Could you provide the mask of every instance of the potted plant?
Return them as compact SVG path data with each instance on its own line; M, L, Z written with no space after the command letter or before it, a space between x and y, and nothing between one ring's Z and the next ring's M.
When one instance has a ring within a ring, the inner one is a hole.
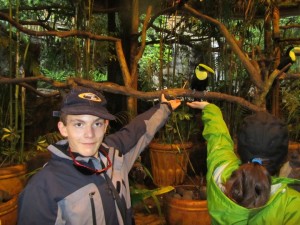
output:
M159 187L154 189L150 189L146 187L136 186L132 185L130 188L131 199L133 208L137 208L139 204L140 205L149 213L147 214L151 214L151 211L147 203L147 199L152 198L152 200L155 204L158 214L161 219L163 219L163 215L161 209L161 205L158 196L163 195L173 190L174 188L173 186ZM139 210L135 213L140 213Z
M157 137L150 144L150 152L153 180L155 185L162 186L174 185L174 190L166 195L164 199L164 213L167 224L172 225L187 225L191 224L200 225L210 225L210 218L207 206L206 193L205 176L199 176L195 179L189 179L185 182L185 178L188 177L187 172L187 167L189 163L193 169L189 157L194 144L192 141L194 136L200 137L200 123L196 114L183 102L181 107L175 110L166 124L158 133ZM204 151L206 145L201 143L201 147Z
M26 156L24 154L24 153L19 151L20 136L16 130L9 127L5 128L2 128L0 147L0 162L1 160L0 169L0 189L7 191L11 195L17 195L23 188L26 182L25 175L27 171L26 163L23 163Z
M183 103L179 108L174 111L168 121L165 125L158 133L155 139L149 144L151 164L154 185L161 186L177 185L183 183L187 169L187 167L189 160L189 152L192 148L193 144L191 141L191 137L199 131L197 124L194 120L193 115L188 107Z
M28 144L26 151L19 151L20 140L20 136L17 131L9 127L7 128L2 128L2 132L0 132L1 141L0 142L0 189L7 191L9 194L14 195L18 194L23 188L26 181L27 167L31 167L30 172L34 169L32 165L26 166L29 160L31 165L38 154L39 156L39 161L46 161L47 157L40 156L40 153L49 153L45 150L50 143L54 143L63 138L58 132L48 133L42 136L38 137L34 143ZM41 158L45 158L44 160Z
M63 137L57 132L49 133L40 137L34 142L28 150L22 153L18 149L20 136L18 134L14 129L8 128L3 128L0 133L1 140L0 143L0 214L0 220L2 225L16 224L17 212L18 194L21 192L25 185L29 174L28 171L34 173L33 169L37 169L38 165L33 162L37 160L39 165L43 164L48 159L43 154L41 157L40 153L46 153L46 148L49 144L57 141ZM27 166L27 162L30 162L29 166Z
M0 196L1 194L0 203L0 218L1 224L15 224L17 220L17 203L18 195L24 187L26 182L25 173L26 175L27 169L26 164L20 162L21 159L23 162L23 157L17 149L20 137L13 129L9 128L3 128L1 137L0 146Z
M206 186L202 184L198 186L194 185L180 185L176 186L174 190L166 195L165 200L165 217L168 225L173 225L191 225L189 224L198 225L210 225L211 221L208 210L207 206L206 193Z

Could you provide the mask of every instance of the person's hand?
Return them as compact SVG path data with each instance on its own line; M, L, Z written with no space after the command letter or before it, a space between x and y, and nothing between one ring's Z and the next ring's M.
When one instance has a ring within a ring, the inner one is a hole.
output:
M166 99L164 94L162 94L161 97L161 103L165 102L169 104L170 104L170 105L172 109L173 110L177 109L181 104L181 100L178 99L170 100L169 101Z
M199 102L201 101L196 101L192 102L187 102L187 105L192 108L199 109L204 109L206 105L210 104L209 102L203 101Z

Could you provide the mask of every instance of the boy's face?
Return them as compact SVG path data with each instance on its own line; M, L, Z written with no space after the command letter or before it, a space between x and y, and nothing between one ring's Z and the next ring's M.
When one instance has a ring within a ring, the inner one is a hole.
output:
M62 121L58 122L58 128L60 132L63 136L67 137L71 151L79 153L83 156L91 156L98 157L98 150L102 142L109 122L108 121L93 115L66 115L66 126Z

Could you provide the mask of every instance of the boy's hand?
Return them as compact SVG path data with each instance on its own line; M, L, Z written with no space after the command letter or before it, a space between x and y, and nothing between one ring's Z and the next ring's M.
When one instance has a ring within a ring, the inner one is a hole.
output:
M161 103L165 102L170 104L170 105L172 109L173 110L177 109L181 104L181 100L178 99L170 100L169 101L166 99L164 94L162 94L161 97Z

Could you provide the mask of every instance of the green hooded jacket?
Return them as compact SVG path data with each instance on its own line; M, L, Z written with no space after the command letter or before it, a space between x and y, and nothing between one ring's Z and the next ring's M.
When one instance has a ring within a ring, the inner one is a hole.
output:
M267 204L262 207L250 209L242 207L231 200L222 192L223 185L230 176L232 172L238 168L241 162L234 152L234 144L223 118L220 110L215 104L208 104L203 110L202 118L204 125L203 136L207 142L207 165L208 169L207 176L207 193L208 207L212 220L212 224L219 224L230 225L235 224L242 225L246 224L255 225L280 225L284 224L291 225L300 225L300 193L286 185L293 183L300 183L300 181L287 178L272 178L271 196Z

